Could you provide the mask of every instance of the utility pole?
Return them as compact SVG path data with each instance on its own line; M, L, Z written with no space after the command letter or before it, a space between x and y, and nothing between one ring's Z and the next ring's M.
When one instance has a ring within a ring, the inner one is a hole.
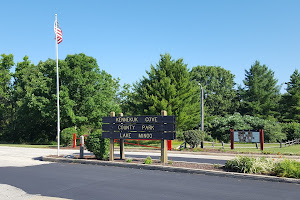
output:
M204 132L204 107L203 103L204 91L202 86L199 82L198 84L201 88L201 131ZM204 148L204 145L202 140L201 143L201 148Z
M201 88L201 130L204 131L204 101L203 103L204 91L202 86L199 82L198 84Z

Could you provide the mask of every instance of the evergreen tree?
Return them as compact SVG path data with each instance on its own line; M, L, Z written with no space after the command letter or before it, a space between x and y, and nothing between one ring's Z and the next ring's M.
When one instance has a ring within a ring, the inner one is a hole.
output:
M278 102L280 98L279 92L280 88L277 84L277 79L274 78L274 72L269 69L266 65L261 65L257 60L251 67L249 71L245 69L245 79L243 82L245 86L244 88L240 88L241 95L242 101L242 108L241 110L242 114L246 114L259 117L268 118L275 118L278 114L277 110L278 108Z
M187 65L183 63L183 59L173 60L169 54L162 55L159 62L155 67L151 64L151 70L146 72L149 77L143 77L143 79L135 84L133 89L133 93L131 97L131 107L135 114L146 115L156 115L160 114L161 110L166 110L169 115L177 115L177 125L178 129L185 130L191 129L199 125L201 115L200 92L200 88L195 83L191 81L190 74L187 68Z
M235 85L234 80L234 75L230 71L220 67L212 66L197 66L192 69L191 73L192 79L199 83L203 86L205 95L205 101L206 113L215 116L219 115L223 116L227 114L232 114L237 111L238 107L237 91L234 88Z
M283 121L290 122L296 122L300 123L300 74L298 70L296 69L290 78L290 82L287 83L287 93L283 95L281 100L280 102L282 114Z

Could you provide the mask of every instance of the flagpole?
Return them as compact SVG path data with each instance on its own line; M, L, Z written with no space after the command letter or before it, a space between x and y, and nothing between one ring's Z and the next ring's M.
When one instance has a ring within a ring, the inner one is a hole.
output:
M60 142L60 117L59 100L59 79L58 62L58 44L57 27L57 14L55 14L55 24L56 28L55 26L56 32L56 64L57 80L57 156L59 156Z

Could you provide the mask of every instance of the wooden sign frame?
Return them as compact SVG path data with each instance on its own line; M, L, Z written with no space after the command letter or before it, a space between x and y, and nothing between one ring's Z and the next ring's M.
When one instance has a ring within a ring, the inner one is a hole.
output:
M114 160L114 139L120 139L120 159L125 159L124 148L124 139L161 139L161 162L166 163L167 161L167 140L174 140L176 137L176 116L167 116L167 111L161 111L161 116L123 116L123 113L120 113L118 117L115 117L115 112L111 112L110 117L103 117L102 120L103 123L102 128L102 138L110 138L110 155L109 159L110 161Z

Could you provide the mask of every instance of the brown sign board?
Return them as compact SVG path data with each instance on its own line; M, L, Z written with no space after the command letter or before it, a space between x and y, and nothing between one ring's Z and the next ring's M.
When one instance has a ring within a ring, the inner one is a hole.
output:
M153 139L157 139L174 140L176 137L176 133L174 132L165 132L167 133L161 132L132 132L128 133L120 132L102 132L102 136L103 138L118 139L149 139L149 140Z
M125 116L123 117L103 117L102 119L102 123L144 123L142 124L147 123L151 124L154 123L175 123L175 116Z
M105 131L112 131L131 132L139 132L144 131L148 132L171 131L175 131L175 124L103 124L102 126L102 130Z
M175 116L127 116L123 117L103 117L102 120L103 123L102 128L102 138L121 139L155 139L174 140L176 137L176 129L175 124L176 120Z

